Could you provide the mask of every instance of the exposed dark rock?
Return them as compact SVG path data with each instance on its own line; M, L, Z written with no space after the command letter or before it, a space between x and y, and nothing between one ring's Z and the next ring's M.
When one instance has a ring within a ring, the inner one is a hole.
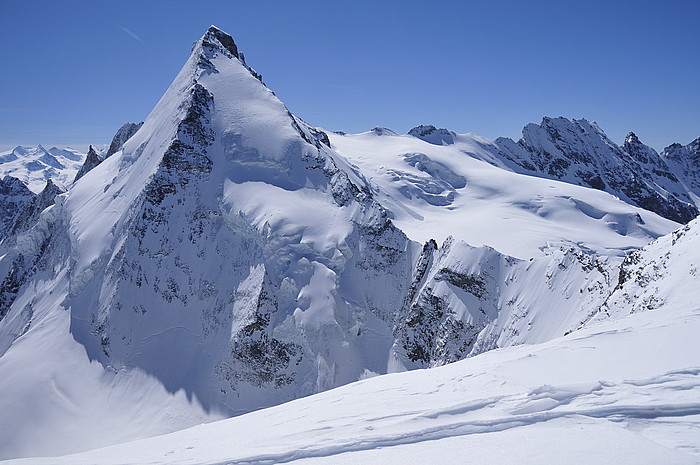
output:
M105 158L108 158L120 150L127 141L140 129L144 122L139 123L135 123L127 122L119 129L113 138L105 156Z
M529 174L533 172L541 176L606 191L630 203L654 212L664 217L683 224L697 216L699 212L687 190L663 158L651 148L641 143L634 133L629 133L622 148L613 143L596 124L585 120L568 120L564 118L551 118L545 117L540 125L528 124L523 130L523 137L516 143L506 138L500 138L495 141L504 160L513 163L515 167L524 169Z
M232 339L229 359L217 365L217 373L228 381L232 389L236 389L238 383L245 382L257 387L263 387L267 385L278 388L291 384L295 380L296 374L294 368L300 364L303 356L302 346L293 342L285 342L275 338L271 335L270 320L278 311L277 299L269 294L270 282L266 279L257 297L256 310L249 323Z
M100 156L92 145L90 145L86 158L82 166L76 175L73 182L76 182L86 174L102 162L102 158Z
M210 26L206 33L201 40L202 40L203 53L200 57L200 66L213 72L219 72L211 65L211 59L218 53L223 53L230 57L238 59L255 78L262 82L262 76L246 64L244 54L239 51L232 37L214 26Z
M31 192L23 182L18 179L7 175L4 179L0 179L0 244L16 229L16 225L19 219L26 213L37 195Z
M454 143L456 134L453 132L443 128L437 128L431 125L420 125L409 130L408 134L432 144L439 145Z
M684 183L695 195L700 196L700 137L687 145L673 144L662 151L661 156L668 164L675 175L682 179Z

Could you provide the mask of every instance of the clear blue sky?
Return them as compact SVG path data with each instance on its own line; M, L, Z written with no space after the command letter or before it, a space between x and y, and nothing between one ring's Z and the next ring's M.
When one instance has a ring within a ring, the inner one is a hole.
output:
M379 124L403 133L417 124L432 124L459 132L472 132L492 138L502 135L517 138L526 122L539 122L544 115L595 120L619 144L630 129L658 150L673 142L687 143L700 135L700 1L535 1L355 1L351 2L270 0L205 2L106 0L62 1L0 0L0 150L19 144L70 145L84 148L88 143L106 144L123 122L144 120L189 55L191 45L212 23L232 34L247 60L294 113L310 123L333 131L360 132Z

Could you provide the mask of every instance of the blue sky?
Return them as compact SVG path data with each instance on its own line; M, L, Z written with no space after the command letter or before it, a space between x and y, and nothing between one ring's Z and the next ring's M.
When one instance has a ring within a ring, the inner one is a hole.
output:
M437 2L415 1L210 1L204 2L107 0L69 1L0 0L0 60L0 150L20 144L69 145L84 148L88 143L106 144L123 122L144 120L184 63L192 45L212 23L232 34L248 61L295 114L310 123L333 131L360 132L380 124L401 133L421 123L489 137L506 136L518 139L523 126L546 115L594 120L619 144L629 130L635 131L643 141L659 150L673 142L687 143L700 135L700 1L455 1Z

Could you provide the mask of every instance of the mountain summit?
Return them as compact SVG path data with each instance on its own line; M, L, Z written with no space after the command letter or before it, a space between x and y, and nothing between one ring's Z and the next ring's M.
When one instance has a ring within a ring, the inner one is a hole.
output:
M33 232L32 241L18 240L23 246L4 257L2 269L12 284L4 292L9 313L0 323L3 360L11 360L17 338L31 339L48 319L57 323L43 327L46 351L32 353L36 369L21 375L28 389L11 397L22 405L43 394L41 386L66 362L55 359L59 347L83 347L89 359L99 363L106 377L81 373L107 392L140 392L142 402L164 406L159 420L152 424L133 424L132 437L182 427L182 421L195 422L249 411L358 380L365 372L386 373L394 316L400 309L410 281L414 244L392 224L362 176L329 147L327 135L292 115L251 69L231 37L213 26L197 41L186 64L141 127L117 151L85 173L61 201L44 213L42 227ZM18 427L12 435L16 454L34 434ZM182 406L162 405L182 392L192 404L184 414ZM77 423L95 421L85 412L78 414ZM133 375L144 376L149 380L134 388ZM44 291L37 292L34 279L42 279ZM88 371L89 361L73 360ZM127 411L147 407L138 403ZM46 381L30 383L32 376Z
M356 380L364 370L385 371L386 353L377 361L373 343L362 336L359 328L366 324L382 333L390 333L391 316L400 302L410 269L409 241L391 225L362 178L327 146L326 135L293 116L245 63L232 38L213 26L196 44L183 70L136 134L118 152L94 169L92 179L101 178L99 190L90 182L78 183L65 202L76 246L71 269L82 285L73 287L64 304L72 309L71 333L101 364L137 367L155 376L173 393L182 388L209 408L232 412L246 411ZM368 284L381 275L374 264L381 264L393 290L388 296ZM98 226L77 220L88 211L111 212Z

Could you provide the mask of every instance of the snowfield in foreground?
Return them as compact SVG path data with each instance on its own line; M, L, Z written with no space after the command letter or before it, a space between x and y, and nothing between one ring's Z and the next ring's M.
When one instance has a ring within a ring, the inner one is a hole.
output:
M380 376L264 410L162 436L58 458L36 458L5 462L10 464L204 464L345 463L425 464L439 457L442 463L504 464L579 463L691 464L700 462L700 367L696 358L700 347L700 307L681 306L640 313L602 322L568 336L542 344L501 349L443 367Z

